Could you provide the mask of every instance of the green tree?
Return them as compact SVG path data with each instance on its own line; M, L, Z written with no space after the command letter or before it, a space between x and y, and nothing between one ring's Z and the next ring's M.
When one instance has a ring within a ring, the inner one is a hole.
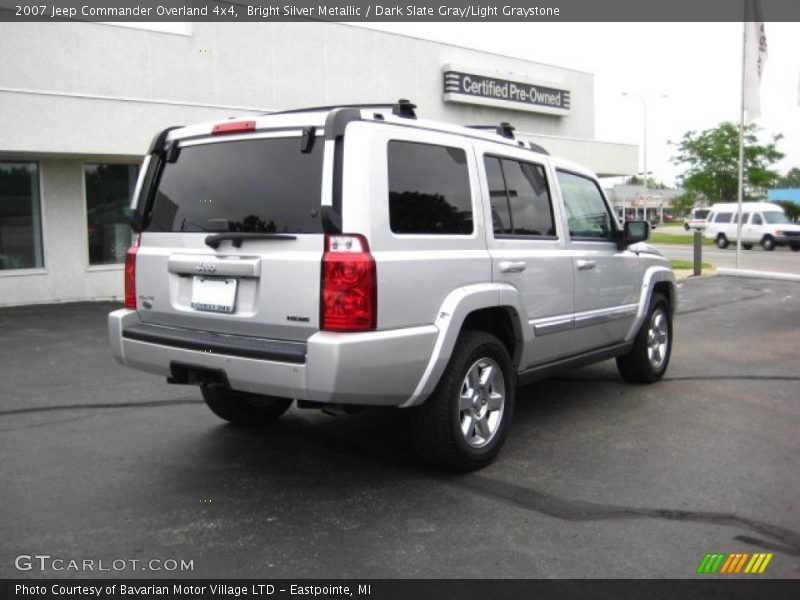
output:
M676 215L683 215L688 214L695 205L698 199L696 193L689 191L685 191L684 193L672 199L671 204L673 213Z
M796 220L800 215L800 206L790 201L786 200L779 200L774 202L782 207L783 207L788 217L792 220Z
M647 181L647 185L648 189L668 189L668 186L658 181L651 177L648 177ZM625 182L628 185L642 185L643 179L635 175L628 178Z
M800 168L796 167L790 169L784 177L782 177L778 183L778 187L787 188L800 188Z
M685 170L678 178L679 184L685 189L701 195L710 201L735 201L738 193L738 155L739 135L738 126L732 122L724 122L716 127L699 132L688 131L677 145L677 154L671 159L674 164L685 165ZM772 141L764 144L758 142L758 125L750 124L744 128L744 197L751 197L755 188L774 187L780 180L780 173L770 168L784 156L776 146L782 135L773 136Z

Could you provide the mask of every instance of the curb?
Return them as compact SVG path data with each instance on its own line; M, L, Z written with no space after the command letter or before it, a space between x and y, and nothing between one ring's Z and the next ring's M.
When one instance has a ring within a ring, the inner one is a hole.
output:
M717 268L717 274L727 276L755 278L800 282L800 274L752 270L729 268Z

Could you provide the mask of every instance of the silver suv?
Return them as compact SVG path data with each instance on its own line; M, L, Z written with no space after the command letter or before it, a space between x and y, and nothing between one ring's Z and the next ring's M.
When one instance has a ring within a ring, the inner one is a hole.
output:
M401 101L394 105L315 108L168 129L156 137L144 161L132 204L132 227L137 233L125 264L125 308L108 315L112 353L121 364L166 376L170 383L197 384L212 412L237 425L262 425L275 420L296 400L298 408L397 407L411 409L412 438L422 456L436 465L461 470L479 468L494 458L508 434L517 386L590 363L615 358L623 379L644 383L659 380L669 364L676 297L673 273L667 260L645 242L650 229L645 221L618 223L593 173L516 139L510 126L470 128L417 119L412 103Z

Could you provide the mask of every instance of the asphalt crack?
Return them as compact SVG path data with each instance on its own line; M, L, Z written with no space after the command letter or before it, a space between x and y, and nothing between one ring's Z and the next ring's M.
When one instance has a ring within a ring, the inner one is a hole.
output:
M688 522L695 522L732 527L744 528L772 539L779 543L770 542L747 536L736 536L735 540L794 556L800 556L800 533L760 521L741 517L731 513L653 508L641 508L568 499L542 493L524 486L479 475L472 475L458 480L450 480L450 484L488 498L562 520L575 521L623 520L630 519L653 519Z
M33 407L5 410L0 410L0 416L66 410L87 410L104 409L135 408L156 407L189 404L201 404L203 400L187 399L175 399L173 400L134 402L112 403L91 403Z

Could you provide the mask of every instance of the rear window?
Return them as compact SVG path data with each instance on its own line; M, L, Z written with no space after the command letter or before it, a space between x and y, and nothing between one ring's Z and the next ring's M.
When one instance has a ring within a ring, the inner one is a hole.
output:
M390 225L391 231L398 234L432 234L447 235L470 234L473 230L470 182L465 150L457 148L402 141L390 141L388 145L388 174Z
M147 232L239 232L322 233L320 215L323 143L314 144L312 153L301 153L301 142L299 137L220 142L182 147L177 162L166 164L160 179Z

